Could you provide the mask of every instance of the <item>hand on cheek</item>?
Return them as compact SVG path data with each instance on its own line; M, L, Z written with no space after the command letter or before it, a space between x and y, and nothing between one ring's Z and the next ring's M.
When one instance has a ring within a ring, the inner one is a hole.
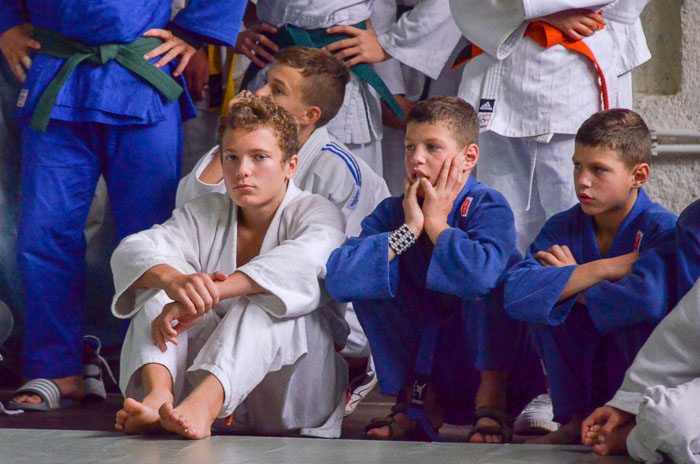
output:
M466 177L466 170L462 158L451 158L444 161L437 180L434 186L426 179L420 179L421 185L424 192L423 212L425 217L425 229L434 244L439 235L444 229L449 228L447 221L450 212L456 199L463 187Z

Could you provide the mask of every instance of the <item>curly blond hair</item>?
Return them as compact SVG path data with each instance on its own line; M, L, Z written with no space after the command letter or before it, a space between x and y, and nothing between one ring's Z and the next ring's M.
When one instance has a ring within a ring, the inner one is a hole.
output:
M286 162L292 156L298 153L299 147L299 128L297 120L283 108L266 98L254 97L250 98L240 98L231 105L226 114L221 116L217 132L217 139L220 146L223 138L225 131L239 129L250 131L263 127L269 127L277 138L279 147L282 153L282 161Z

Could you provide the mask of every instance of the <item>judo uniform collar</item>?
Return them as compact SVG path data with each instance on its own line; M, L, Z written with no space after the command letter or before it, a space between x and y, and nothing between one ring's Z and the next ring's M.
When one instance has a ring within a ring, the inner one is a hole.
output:
M638 217L647 210L651 202L644 190L641 187L638 191L638 196L633 207L621 223L610 247L610 250L615 250L621 245L620 240L635 240L634 235L630 239L629 234L636 234L636 230L629 229L629 225ZM603 258L594 239L590 243L586 243L586 249L595 254L590 259L601 259ZM593 217L588 215L584 215L585 227L593 231L595 230ZM595 237L595 233L590 233L585 235L586 238L591 239Z
M153 37L143 37L133 42L125 44L113 44L87 45L68 38L57 32L35 26L33 37L43 45L37 52L65 60L58 73L44 91L34 111L30 124L33 129L44 132L50 119L52 110L59 93L68 78L78 65L86 60L95 64L104 64L113 60L150 83L167 99L171 102L176 101L184 90L174 79L145 59L143 55L163 43L161 39Z

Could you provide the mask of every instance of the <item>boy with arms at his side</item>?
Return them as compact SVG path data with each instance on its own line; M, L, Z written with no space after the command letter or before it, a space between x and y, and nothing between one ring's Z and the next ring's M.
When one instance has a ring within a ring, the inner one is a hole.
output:
M235 414L234 427L263 434L297 434L339 438L347 383L346 365L334 349L342 340L335 338L323 305L322 285L327 257L344 240L342 215L327 199L299 190L290 180L297 165L298 127L294 117L268 100L253 98L235 102L220 124L219 132L226 194L213 193L197 198L176 210L167 222L123 239L112 258L116 292L112 312L120 318L133 317L122 349L120 387L126 399L116 418L116 429L129 433L173 432L188 438L205 438L216 418Z
M526 259L509 270L505 288L505 309L512 317L529 322L535 344L549 376L555 420L565 425L559 430L532 442L539 443L573 443L578 441L581 422L594 406L607 400L619 386L624 372L654 327L667 311L669 293L665 277L665 266L659 254L646 252L668 239L673 233L677 217L649 199L642 188L648 178L651 149L650 132L640 116L629 110L616 109L596 113L583 123L576 136L576 148L573 156L575 185L580 204L551 218L530 247Z
M385 199L362 224L362 234L333 252L328 263L327 289L337 301L352 301L370 342L382 391L386 394L398 394L397 402L388 418L372 422L366 429L367 436L378 438L397 438L440 439L437 431L443 422L462 424L474 420L476 428L470 438L472 442L504 442L510 439L510 422L507 412L517 412L531 398L544 389L542 379L516 375L513 365L530 375L538 372L534 355L519 343L522 339L521 326L497 309L498 292L493 292L511 259L518 259L512 213L503 196L469 176L479 157L477 117L472 107L457 97L436 97L418 103L409 113L407 121L405 196ZM519 393L514 395L513 385L519 386Z

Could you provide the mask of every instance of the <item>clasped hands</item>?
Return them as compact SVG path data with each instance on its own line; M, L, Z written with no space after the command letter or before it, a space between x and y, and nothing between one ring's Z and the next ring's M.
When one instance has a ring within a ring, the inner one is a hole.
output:
M160 315L153 320L151 327L151 334L154 342L164 353L167 349L166 341L178 345L177 336L184 331L198 323L206 313L220 302L220 293L216 283L226 281L229 277L220 270L210 274L204 273L199 273L187 275L181 274L169 280L164 289L169 298L175 301L164 306ZM173 321L177 321L177 325L173 326Z
M404 194L403 207L405 224L417 238L425 231L432 242L436 243L439 234L444 230L450 227L447 222L448 216L453 207L454 202L462 189L468 174L463 164L454 159L448 159L443 162L439 176L434 186L425 178L419 178L412 182L407 176L404 185ZM421 207L418 200L419 189L423 195L423 202Z

